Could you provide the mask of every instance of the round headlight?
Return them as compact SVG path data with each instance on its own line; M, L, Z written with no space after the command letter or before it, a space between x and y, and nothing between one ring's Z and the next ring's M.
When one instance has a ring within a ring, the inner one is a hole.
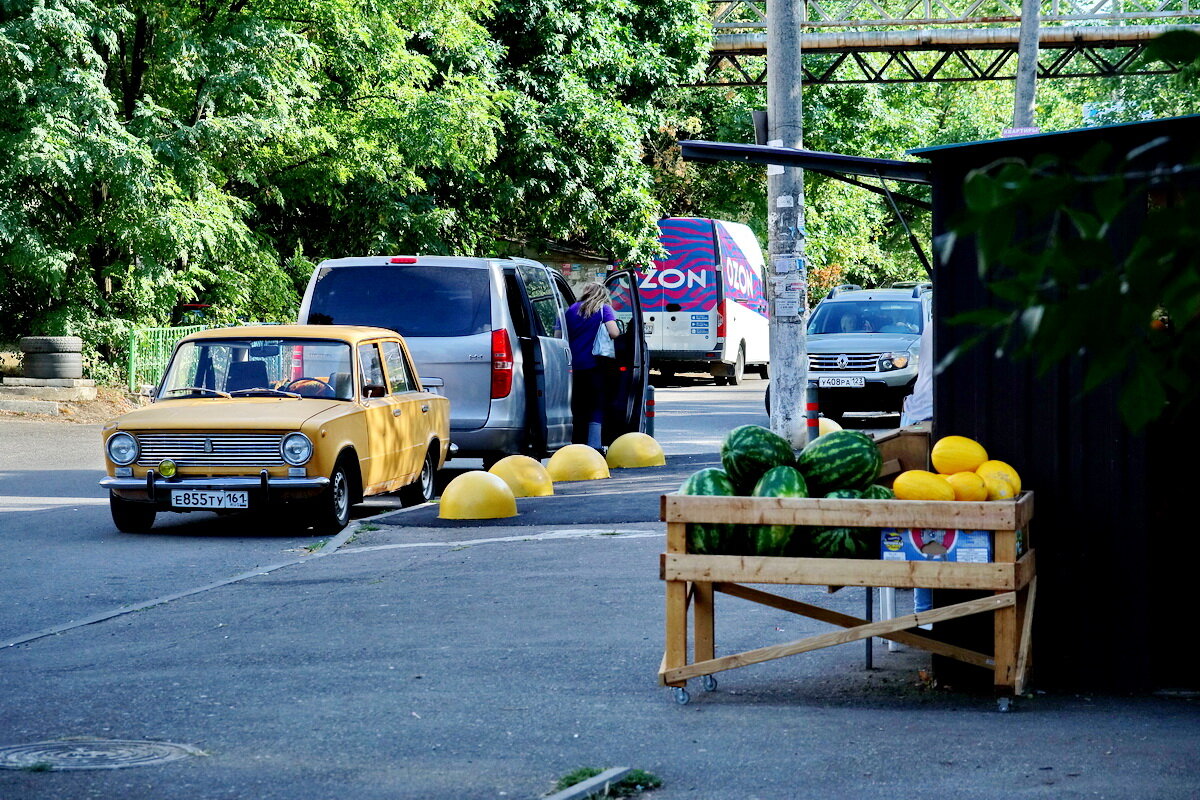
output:
M903 369L909 364L909 357L905 354L895 354L892 360L893 365L897 369Z
M118 432L107 438L106 447L109 458L116 464L122 466L128 465L137 459L139 451L136 439L128 433Z
M171 478L175 476L177 472L177 463L170 459L165 459L159 463L159 474L165 478Z
M282 457L289 465L298 466L305 464L311 458L313 451L313 445L307 436L301 433L296 432L285 435L281 444Z

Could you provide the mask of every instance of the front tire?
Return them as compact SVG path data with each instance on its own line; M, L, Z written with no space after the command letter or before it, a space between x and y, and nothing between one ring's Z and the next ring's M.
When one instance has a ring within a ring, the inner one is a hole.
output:
M149 531L153 526L156 516L156 509L151 505L123 499L110 492L110 511L113 522L119 531L126 533L143 533Z
M430 502L433 498L434 492L434 475L436 470L435 457L435 445L431 445L427 451L421 470L415 482L400 489L399 494L403 506L407 507L419 505Z
M350 512L353 489L348 471L343 461L339 461L335 466L330 476L330 482L317 501L315 529L322 534L337 534L349 524Z

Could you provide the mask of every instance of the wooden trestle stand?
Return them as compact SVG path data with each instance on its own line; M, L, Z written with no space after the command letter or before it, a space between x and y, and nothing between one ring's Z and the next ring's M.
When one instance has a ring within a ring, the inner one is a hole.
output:
M1035 553L1029 545L1029 525L1033 512L1033 493L1024 491L1016 500L968 502L840 499L800 499L663 495L660 518L666 523L666 552L661 554L660 575L666 586L665 650L659 673L660 684L675 688L677 702L688 703L687 680L701 677L705 689L715 688L713 673L876 636L992 670L1000 709L1007 710L1010 697L1024 692L1030 661L1030 638L1036 586ZM911 529L983 530L993 532L993 562L979 563L706 555L687 553L686 527L689 522L842 526ZM887 620L865 620L763 591L743 584L783 584L976 590L993 593L986 597ZM714 596L718 592L840 626L842 630L718 657L714 637ZM984 613L993 615L994 648L991 654L972 651L911 632L916 626ZM688 663L688 606L693 620L693 659Z

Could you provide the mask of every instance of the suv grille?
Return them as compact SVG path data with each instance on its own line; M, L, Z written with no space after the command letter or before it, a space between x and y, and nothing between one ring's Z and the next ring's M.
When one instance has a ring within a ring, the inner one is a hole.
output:
M232 433L150 433L137 435L140 451L137 463L141 466L155 466L164 459L172 459L181 467L269 467L283 464L280 448L282 434Z
M879 360L882 354L878 353L851 353L849 354L809 354L809 369L814 372L825 371L877 372Z

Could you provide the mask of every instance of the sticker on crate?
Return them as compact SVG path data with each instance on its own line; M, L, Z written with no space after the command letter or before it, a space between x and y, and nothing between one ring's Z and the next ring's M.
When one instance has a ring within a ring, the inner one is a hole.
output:
M883 528L881 534L881 560L936 561L971 563L987 563L993 560L992 532L983 530L927 529L907 529Z

